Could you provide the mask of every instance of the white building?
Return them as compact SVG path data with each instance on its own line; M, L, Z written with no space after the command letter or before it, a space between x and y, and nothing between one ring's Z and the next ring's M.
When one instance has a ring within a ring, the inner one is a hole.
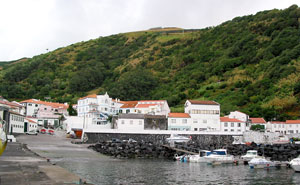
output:
M16 112L9 111L10 113L10 124L9 133L23 133L28 131L28 127L24 125L24 120L25 116L20 114Z
M119 113L120 112L120 108L123 104L118 99L112 100L106 92L104 95L99 95L93 94L79 99L77 103L77 108L78 116L82 117L97 118L110 115L115 115Z
M20 102L25 108L25 115L27 116L34 117L38 118L38 116L43 117L48 117L45 115L52 114L57 114L64 115L68 115L68 110L67 112L68 106L68 104L64 103L66 104L59 103L49 102L33 99L28 99L30 100L25 100L21 102ZM49 108L48 108L45 112L45 107L51 107Z
M286 120L286 133L289 134L295 134L300 133L300 120Z
M169 113L168 116L168 130L186 131L191 131L192 124L192 120L190 115L187 113Z
M244 122L248 122L249 120L249 115L246 114L242 112L238 111L233 111L235 112L229 112L231 113L227 116L230 118L236 119L240 120Z
M170 111L170 109L166 100L143 100L139 101L122 101L123 105L120 108L120 112L126 114L132 113L143 114L162 115L163 115L167 116Z
M144 118L145 120L144 114L120 114L118 117L117 124L117 128L115 128L119 130L130 131L144 131Z
M27 130L30 131L37 131L38 130L38 126L37 122L34 121L28 118L25 118L24 123L24 127L27 127Z
M246 125L246 123L240 120L234 118L224 117L220 117L221 129L221 131L226 132L245 132L247 130Z
M138 103L138 101L122 101L123 104L120 108L120 112L124 114L137 113L136 106Z
M170 113L170 109L166 100L141 100L140 102L139 100L136 106L137 113L145 114L162 115L166 115L166 116Z
M214 101L203 101L191 100L187 100L185 104L185 113L187 113L191 116L192 122L191 127L192 131L219 131L220 129L220 104Z
M4 99L0 99L0 106L6 107L11 111L24 115L25 111L25 107L19 103L17 102L9 102L9 101Z

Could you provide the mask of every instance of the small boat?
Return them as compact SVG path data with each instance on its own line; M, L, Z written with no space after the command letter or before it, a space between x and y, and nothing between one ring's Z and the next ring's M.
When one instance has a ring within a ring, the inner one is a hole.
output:
M248 150L246 154L246 155L241 156L241 157L244 162L244 164L247 164L251 159L260 157L262 157L258 155L258 151L256 150Z
M289 163L292 168L293 168L295 172L300 172L300 154L298 157L290 161L290 163Z
M170 134L172 135L168 138L166 138L167 142L171 143L172 142L182 143L190 141L190 138L182 136L175 134Z
M182 155L180 156L177 154L174 155L174 160L182 162L189 162L190 160L190 155Z
M189 159L190 162L201 162L199 163L203 162L206 162L207 160L206 161L205 156L209 156L211 153L211 151L204 150L200 150L199 153L200 154L195 155L191 155Z
M233 155L229 155L227 154L227 150L225 149L216 149L218 150L213 150L210 155L206 156L203 157L205 158L207 163L211 164L218 163L218 164L220 163L224 164L224 163L228 164L226 163L233 163L234 161L234 157Z
M250 168L252 169L253 168L268 168L273 167L275 166L274 162L268 160L262 157L263 158L255 158L251 159L248 163Z

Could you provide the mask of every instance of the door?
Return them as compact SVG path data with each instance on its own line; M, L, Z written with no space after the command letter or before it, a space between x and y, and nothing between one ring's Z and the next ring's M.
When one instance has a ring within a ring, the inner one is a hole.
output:
M28 130L28 123L26 121L24 124L24 132L25 134Z
M48 120L44 120L44 127L47 128L48 126Z

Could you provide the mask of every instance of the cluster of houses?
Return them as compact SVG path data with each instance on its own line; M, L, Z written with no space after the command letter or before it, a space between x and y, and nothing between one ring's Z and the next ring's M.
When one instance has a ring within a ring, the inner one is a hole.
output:
M34 99L25 100L21 102L17 102L15 101L11 102L7 100L0 96L0 106L3 110L7 110L9 114L9 120L8 118L10 124L9 129L9 133L11 134L15 133L19 134L26 133L32 131L36 131L42 127L52 128L56 128L62 125L62 119L64 116L68 116L68 110L67 112L68 105L66 104L55 103L43 101L38 100ZM4 115L0 115L1 117Z
M251 126L259 124L264 126L266 132L278 132L284 134L289 134L300 133L300 120L288 120L285 122L267 122L262 118L251 118L247 114L237 111L231 112L228 116L220 117L220 104L214 101L194 100L186 100L184 107L184 113L171 113L170 109L166 100L150 100L122 101L118 99L113 99L106 93L103 95L92 94L78 99L77 104L72 107L77 110L78 116L68 116L68 104L48 102L34 99L25 100L21 102L10 102L0 97L0 106L8 108L10 115L10 133L24 133L32 130L36 130L40 127L53 128L61 127L68 132L73 131L81 134L86 130L96 132L100 132L104 130L113 130L116 132L141 132L147 130L153 130L160 131L164 130L184 132L187 131L197 133L209 132L228 133L241 133L250 130Z

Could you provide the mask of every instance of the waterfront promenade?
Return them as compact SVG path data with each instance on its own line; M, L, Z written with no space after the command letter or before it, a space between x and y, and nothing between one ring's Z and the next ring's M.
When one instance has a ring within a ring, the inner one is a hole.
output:
M55 164L51 159L44 155L39 155L43 153L42 152L38 153L33 150L29 149L30 147L34 147L43 146L47 147L46 143L52 142L58 144L61 139L57 136L43 135L34 136L30 135L22 135L17 137L18 143L8 143L6 150L0 158L0 185L14 185L18 184L27 185L51 185L78 184L86 182L80 177L74 173L72 173L65 169ZM47 149L42 151L44 151L47 154ZM26 144L28 144L28 148L27 148Z

